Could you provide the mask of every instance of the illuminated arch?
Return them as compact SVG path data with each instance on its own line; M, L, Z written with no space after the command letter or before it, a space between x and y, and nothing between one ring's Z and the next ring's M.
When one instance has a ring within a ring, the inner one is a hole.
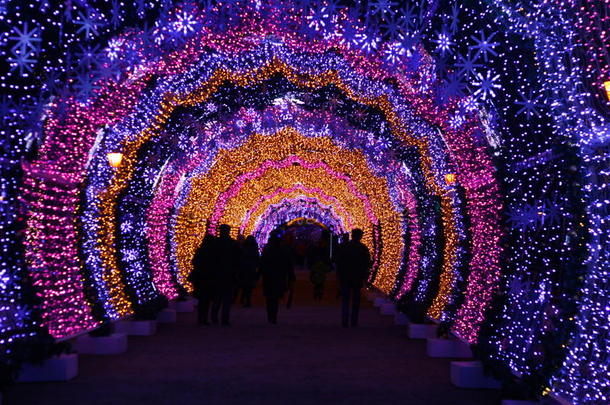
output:
M499 207L494 198L497 191L490 162L485 153L473 140L474 120L468 121L459 129L449 127L448 118L450 111L441 110L415 89L418 79L407 75L395 75L395 86L380 82L397 72L386 74L386 65L372 58L357 58L358 52L335 43L322 41L306 48L290 33L283 33L285 46L262 41L253 46L253 41L242 37L230 39L237 52L219 53L211 59L205 53L204 43L220 48L223 38L203 29L202 36L171 55L171 63L143 63L141 68L131 73L128 82L102 87L97 103L86 109L68 111L72 119L87 121L81 128L83 142L77 145L66 143L72 130L53 117L49 121L49 139L42 149L41 162L61 150L66 154L59 159L78 179L82 174L84 151L90 149L98 129L104 126L111 127L100 147L94 150L91 169L87 176L92 185L87 192L91 199L87 202L85 235L89 238L83 246L91 253L87 265L106 306L107 315L114 317L132 312L130 300L123 290L122 277L115 246L113 213L117 198L131 178L140 148L160 132L171 114L178 106L193 107L210 98L227 80L242 88L279 74L297 88L313 90L333 85L351 100L381 111L393 136L400 140L417 155L415 167L420 173L429 192L441 198L446 224L451 225L452 189L442 183L449 163L455 166L458 180L466 190L466 202L472 222L473 239L468 288L464 302L456 317L456 332L474 342L485 304L489 302L498 278L498 241L497 213ZM248 51L262 61L257 68L230 74L220 59L242 53L248 58ZM124 152L124 165L113 171L104 166L105 153L113 148ZM182 79L175 82L161 80L155 90L144 89L156 73L170 77L182 74ZM324 70L325 59L332 62L327 65L357 74L352 76L332 69ZM32 247L32 257L45 260L45 253ZM445 263L451 263L453 255L450 249L444 252ZM263 38L262 32L271 27L262 25L256 34ZM202 66L210 66L207 74L201 72ZM303 70L299 73L291 65L297 65ZM50 173L58 167L51 163ZM199 59L207 63L193 64ZM326 52L336 48L339 52ZM122 96L113 98L120 91Z

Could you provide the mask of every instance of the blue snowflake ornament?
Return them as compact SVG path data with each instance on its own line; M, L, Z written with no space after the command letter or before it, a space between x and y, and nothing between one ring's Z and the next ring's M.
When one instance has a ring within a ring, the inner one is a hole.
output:
M478 88L475 90L474 95L480 99L484 101L488 99L494 98L496 95L496 90L502 88L498 82L500 78L500 74L495 74L491 71L487 71L485 75L477 72L475 79L472 84Z
M533 94L533 90L531 88L526 96L523 92L519 92L519 95L522 99L514 103L522 107L517 111L517 115L525 114L528 120L533 116L540 117L539 108L540 110L543 106L538 100L538 98Z
M470 46L469 48L477 51L476 57L478 57L482 55L485 62L488 62L488 55L496 56L498 55L494 48L500 44L497 42L492 42L493 37L498 33L494 31L490 36L486 36L483 30L479 31L480 37L472 36L470 37L475 41L476 45Z

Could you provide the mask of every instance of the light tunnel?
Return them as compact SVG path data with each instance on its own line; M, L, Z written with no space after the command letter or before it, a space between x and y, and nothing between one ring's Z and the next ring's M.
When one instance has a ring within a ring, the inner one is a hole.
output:
M443 120L450 112L433 105L429 95L417 91L426 59L418 70L405 71L406 59L388 66L356 49L322 42L312 49L288 34L279 42L260 32L245 32L231 38L203 30L201 35L158 60L142 63L126 82L108 84L88 107L74 106L64 119L50 118L47 128L49 135L31 172L38 166L49 167L51 157L61 153L61 174L67 190L40 189L33 174L26 194L50 204L61 204L72 221L63 220L63 235L78 243L63 253L74 265L59 271L77 282L57 291L52 285L40 292L45 302L44 318L54 336L61 337L103 321L148 311L192 288L186 280L191 268L190 261L206 230L212 232L223 222L246 233L265 227L265 209L287 197L303 196L335 207L352 227L361 227L374 258L373 286L388 294L429 305L428 315L450 322L459 335L475 343L484 312L498 283L499 217L498 191L488 153L474 139L478 124L474 115L456 129ZM51 269L55 260L50 247L58 242L56 235L38 237L50 223L42 211L30 221L29 261ZM108 153L122 153L122 162L115 168L108 163ZM459 308L447 309L462 293L465 297ZM465 217L472 240L466 240ZM460 108L458 100L447 108ZM44 271L36 275L44 283ZM80 133L75 145L73 131ZM412 243L405 247L407 234Z
M18 216L21 229L5 227L15 241L3 243L15 251L14 281L0 272L0 290L10 291L0 311L13 321L0 325L1 344L44 335L59 342L127 318L152 319L171 301L183 299L194 291L189 279L194 255L206 234L217 234L219 225L230 224L233 237L253 235L262 249L274 228L302 220L312 221L339 235L360 227L373 261L366 288L384 295L413 320L437 323L442 331L472 346L489 368L518 379L544 395L554 390L584 404L607 398L607 340L607 268L604 208L607 204L606 115L597 113L599 103L585 110L594 91L586 84L594 77L592 63L570 75L562 68L568 51L578 62L584 57L573 48L592 50L589 28L580 27L594 1L572 2L552 2L526 12L509 2L420 2L411 9L385 4L404 24L393 28L383 2L348 7L329 0L311 9L270 1L209 5L177 2L147 15L145 28L104 29L102 71L77 97L68 91L87 78L66 76L65 92L43 90L36 122L24 125L22 155L0 187L0 204L8 201L6 190L12 187L19 207L5 216ZM21 30L3 42L17 41L11 52L30 49ZM575 34L567 23L576 17L581 31ZM16 58L9 71L24 70ZM92 63L78 66L87 75Z

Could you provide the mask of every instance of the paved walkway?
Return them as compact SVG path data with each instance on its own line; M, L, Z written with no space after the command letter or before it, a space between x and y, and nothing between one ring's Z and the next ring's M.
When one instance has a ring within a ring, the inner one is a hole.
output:
M233 310L230 328L196 326L194 313L179 314L177 324L160 324L155 337L129 337L129 349L126 354L114 356L80 355L80 372L77 378L67 383L20 384L10 388L3 403L8 405L53 404L119 405L124 404L242 404L247 405L270 404L362 404L491 405L500 403L499 391L458 389L449 382L449 360L428 358L425 353L425 341L407 340L405 327L393 326L393 317L383 317L368 302L363 305L359 328L341 328L339 321L339 301L335 298L336 287L331 279L324 302L312 302L310 284L301 275L292 309L280 308L279 325L267 325L260 290L256 291L255 307Z

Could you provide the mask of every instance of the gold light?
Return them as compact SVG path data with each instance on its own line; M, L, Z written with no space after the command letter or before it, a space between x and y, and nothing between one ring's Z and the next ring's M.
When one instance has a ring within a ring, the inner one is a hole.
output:
M604 82L604 86L606 93L606 95L609 101L610 101L610 80Z
M123 159L123 154L119 152L113 152L107 154L107 158L109 163L111 167L115 168L119 167Z
M456 181L456 175L452 173L447 173L449 174L445 174L445 181L447 185L454 185Z

